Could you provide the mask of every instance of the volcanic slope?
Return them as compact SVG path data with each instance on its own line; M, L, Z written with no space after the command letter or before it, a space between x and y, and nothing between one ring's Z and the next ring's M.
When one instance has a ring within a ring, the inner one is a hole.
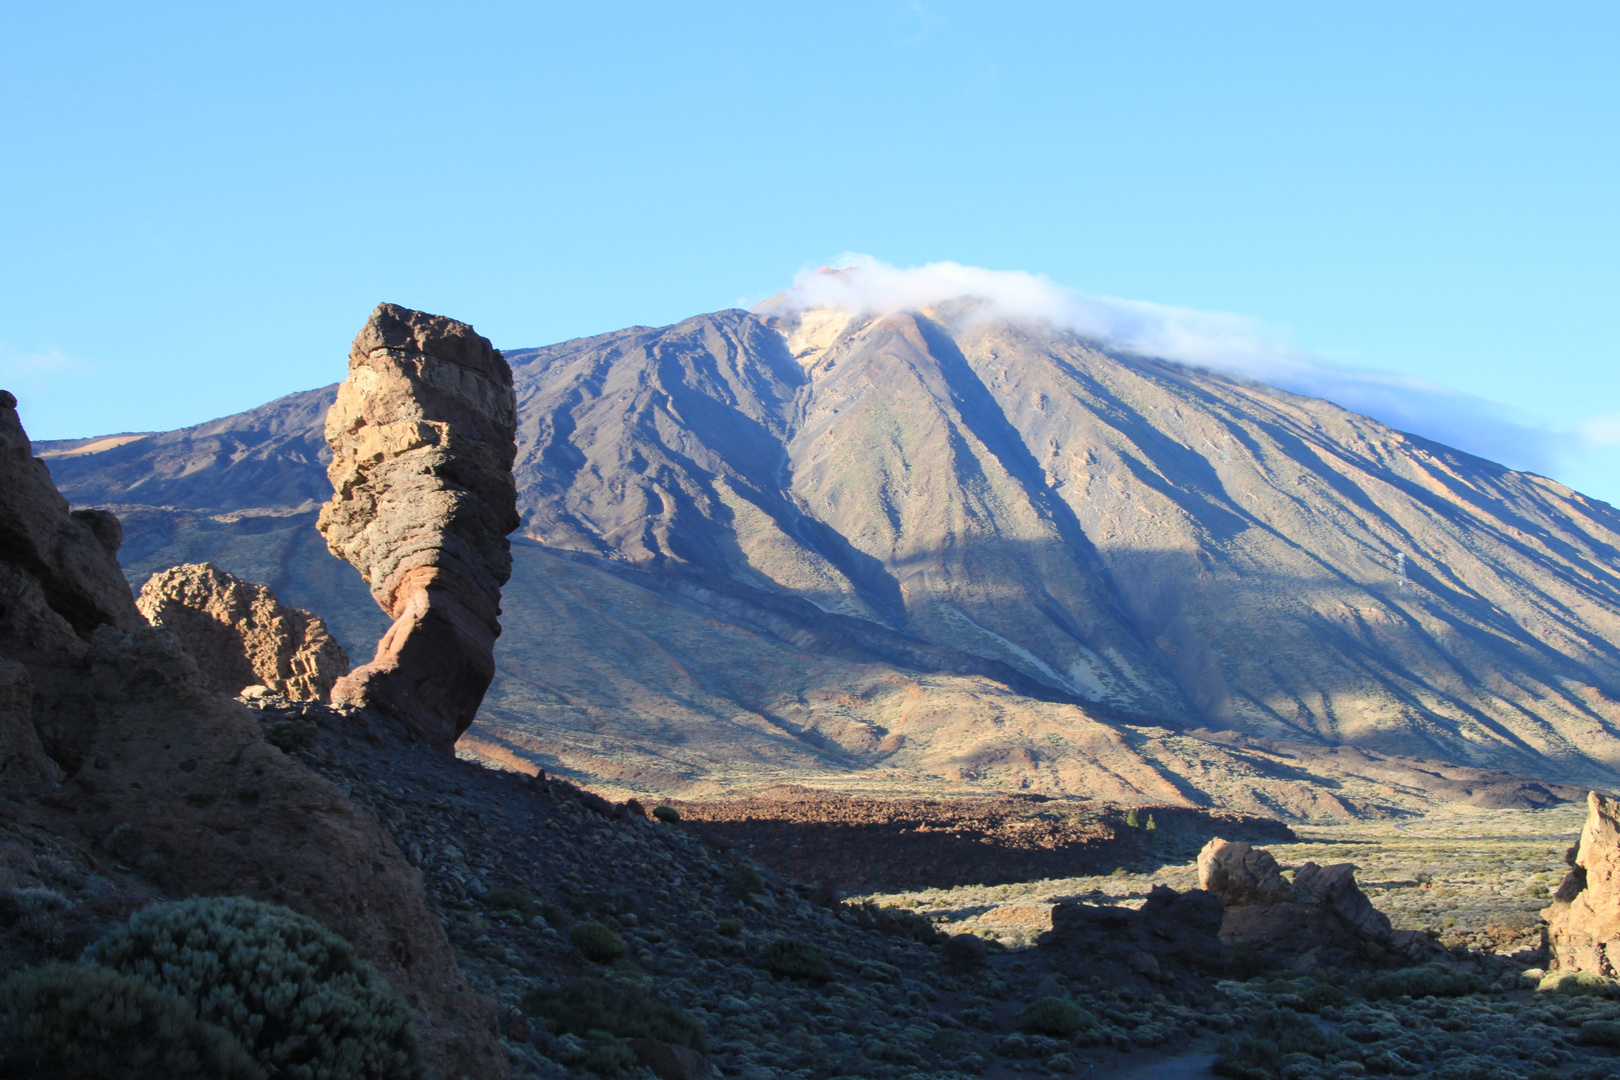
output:
M932 783L1259 807L1305 799L1399 805L1423 781L1368 778L1402 754L1607 787L1620 764L1620 514L1555 483L1421 440L1330 404L1154 360L1113 354L1065 332L985 318L971 303L883 316L735 310L508 354L519 396L518 494L524 519L499 653L502 671L465 746L640 790L701 790L791 780L924 790ZM129 532L125 562L135 580L175 562L208 558L324 615L352 654L378 631L362 587L319 549L308 501L322 492L319 414L331 391L312 391L195 430L42 446L58 483L75 503L120 506ZM1341 777L1344 755L1275 754L1272 740L1359 747L1383 765ZM1266 739L1209 741L1198 728L1243 731ZM1302 795L1311 768L1342 786Z

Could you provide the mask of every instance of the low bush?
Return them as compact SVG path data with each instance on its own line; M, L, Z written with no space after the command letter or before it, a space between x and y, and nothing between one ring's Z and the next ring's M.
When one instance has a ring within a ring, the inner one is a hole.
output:
M742 898L765 891L765 883L753 867L743 862L734 866L726 872L724 879L727 889L732 895Z
M48 942L57 937L60 931L61 914L72 905L56 890L40 886L0 888L0 925L15 930L25 937L37 942Z
M1427 996L1444 997L1456 997L1485 991L1488 984L1482 976L1452 971L1436 964L1377 973L1366 978L1361 985L1361 993L1370 1000L1386 999L1404 996L1419 998Z
M1273 1009L1252 1019L1242 1033L1222 1039L1212 1071L1233 1080L1275 1080L1282 1076L1286 1057L1291 1054L1305 1054L1319 1059L1352 1045L1343 1034L1324 1032L1314 1020L1288 1009Z
M1600 1046L1612 1048L1620 1048L1620 1022L1609 1020L1595 1020L1582 1023L1576 1037L1576 1041L1585 1045Z
M1097 1022L1094 1016L1074 1002L1064 998L1048 996L1037 1000L1024 1009L1019 1019L1021 1028L1027 1032L1064 1039L1072 1038L1078 1032L1095 1027Z
M1620 997L1620 983L1613 979L1586 972L1577 972L1563 975L1550 975L1543 979L1538 988L1545 991L1553 991L1566 996Z
M637 1056L623 1041L604 1031L590 1031L585 1038L584 1055L581 1064L589 1071L603 1077L614 1077L635 1068L638 1064Z
M244 898L214 897L160 904L146 909L86 950L87 962L135 977L192 1003L201 1019L233 1033L271 1078L341 1080L419 1080L427 1075L407 1010L387 982L355 954L349 943L314 920L281 907Z
M111 971L72 964L55 964L14 975L0 988L0 1004L9 1018L10 1048L0 1074L44 1080L264 1080L265 1074L234 1035L220 1027L200 1021L193 1003L160 990L141 979Z
M739 937L746 927L742 920L734 918L727 918L719 921L716 928L718 934L727 937Z
M658 806L653 809L652 813L653 817L662 822L669 823L678 823L681 819L680 814L675 808L667 806Z
M594 921L584 921L575 925L569 936L570 943L586 958L596 963L609 964L621 959L628 953L628 947L622 937L604 924Z
M288 718L274 721L265 731L265 740L287 754L305 749L316 741L319 731L316 724L308 720L295 718Z
M656 1000L633 986L614 983L602 978L580 976L558 989L533 991L524 998L524 1008L529 1015L547 1020L554 1033L588 1037L595 1031L618 1038L646 1038L689 1047L700 1052L707 1050L706 1034L702 1025L678 1007Z
M493 890L488 894L487 901L491 907L497 910L506 910L526 912L533 906L535 898L528 891L513 887L501 887Z
M759 964L774 975L810 983L823 984L831 980L834 974L824 952L811 942L796 937L775 941L762 952Z

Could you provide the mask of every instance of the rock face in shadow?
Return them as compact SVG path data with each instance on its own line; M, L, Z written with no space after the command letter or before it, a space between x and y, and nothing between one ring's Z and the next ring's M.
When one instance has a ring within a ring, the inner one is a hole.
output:
M377 308L351 347L349 372L326 419L326 438L334 456L328 471L334 491L317 524L331 551L359 569L376 602L395 621L378 645L375 658L337 683L333 701L378 708L441 748L450 748L472 721L494 675L494 640L499 636L500 590L511 574L508 534L519 525L513 469L516 414L511 371L501 354L466 324L384 303Z
M26 668L31 721L46 754L71 771L81 761L95 721L86 686L86 653L92 633L101 625L127 630L144 625L116 559L122 531L115 516L104 511L69 512L69 505L55 487L46 464L34 457L11 394L0 390L0 654Z
M1246 951L1268 967L1348 967L1419 962L1439 957L1445 950L1418 932L1394 930L1387 916L1375 908L1354 881L1354 864L1344 863L1323 867L1309 861L1297 869L1292 883L1284 878L1271 852L1243 843L1216 838L1206 845L1198 857L1200 887L1219 897L1226 906L1219 937L1230 949Z
M1574 866L1554 896L1553 903L1541 913L1547 922L1549 968L1555 970L1593 973L1612 978L1620 977L1620 801L1591 792L1588 796L1589 811L1574 858Z
M117 519L105 513L71 515L22 429L11 395L0 393L0 606L0 804L4 814L134 870L166 896L244 894L283 904L315 918L352 942L413 1006L429 1061L443 1076L505 1076L507 1064L494 1033L494 1007L468 990L440 923L428 910L422 880L372 814L356 806L337 786L267 742L248 708L205 685L196 662L173 634L145 624L114 558L119 534Z
M326 701L335 682L349 670L348 658L317 615L281 604L269 588L242 580L208 563L179 565L152 576L143 587L136 605L150 624L172 632L196 661L207 687L232 696L251 685L262 685L293 701Z
M1115 985L1132 986L1154 992L1168 988L1186 990L1209 986L1207 981L1223 974L1229 961L1228 949L1220 936L1223 924L1221 899L1209 891L1195 890L1179 893L1165 886L1155 886L1140 909L1072 903L1059 904L1052 911L1052 930L1039 938L1040 947L1051 955L1064 957L1058 963L1078 974L1102 976Z

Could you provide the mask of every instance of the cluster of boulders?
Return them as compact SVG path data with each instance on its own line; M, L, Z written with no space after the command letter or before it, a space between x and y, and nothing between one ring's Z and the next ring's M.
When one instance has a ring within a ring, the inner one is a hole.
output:
M1292 882L1284 877L1274 857L1266 850L1219 838L1209 841L1198 857L1200 887L1218 897L1225 907L1219 935L1228 948L1245 950L1264 967L1346 967L1420 963L1444 957L1446 950L1418 931L1397 931L1354 882L1354 864L1344 863L1322 867L1310 861L1296 869Z

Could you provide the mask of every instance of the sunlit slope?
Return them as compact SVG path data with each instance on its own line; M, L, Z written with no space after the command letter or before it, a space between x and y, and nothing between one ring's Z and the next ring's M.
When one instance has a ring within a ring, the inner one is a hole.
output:
M700 569L1004 664L1059 694L1178 724L1203 724L1592 777L1611 775L1616 758L1617 518L1613 509L1561 487L1403 434L1329 404L1145 359L1111 356L1069 335L974 318L969 310L851 319L826 313L769 318L732 312L513 354L527 417L519 456L528 531L547 545L680 573Z

